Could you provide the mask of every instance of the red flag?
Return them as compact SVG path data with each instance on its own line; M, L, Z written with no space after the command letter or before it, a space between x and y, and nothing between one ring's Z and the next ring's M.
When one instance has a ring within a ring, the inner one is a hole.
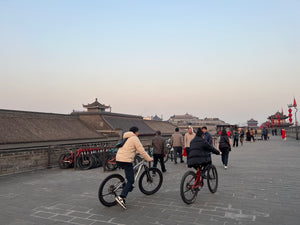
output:
M294 101L293 106L296 107L297 107L297 104L294 96Z

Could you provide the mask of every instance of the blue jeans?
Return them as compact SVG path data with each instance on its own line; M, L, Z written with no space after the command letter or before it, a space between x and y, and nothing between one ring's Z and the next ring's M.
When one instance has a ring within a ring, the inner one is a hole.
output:
M127 197L128 193L132 191L134 182L134 174L133 165L132 163L122 162L118 162L117 160L117 164L120 168L124 169L127 182L124 187L121 194L120 193L120 197L125 198Z
M181 162L183 161L182 156L182 147L174 147L174 160L176 164L177 162L177 158L179 155Z
M164 161L164 154L153 154L154 162L153 167L156 168L157 166L158 160L160 161L162 172L165 172L166 171Z
M228 149L220 149L222 153L221 158L222 156L222 162L224 166L227 166L228 165L229 151Z

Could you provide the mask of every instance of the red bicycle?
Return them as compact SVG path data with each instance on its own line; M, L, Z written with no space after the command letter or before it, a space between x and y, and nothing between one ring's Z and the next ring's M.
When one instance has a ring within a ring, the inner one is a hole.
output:
M217 191L218 183L218 174L215 166L211 164L206 166L206 171L207 171L206 175L202 174L203 168L204 170L203 166L196 168L197 172L196 174L194 171L188 171L183 175L180 186L180 191L182 200L187 204L189 204L193 203L196 199L197 195L201 188L203 188L204 184L204 179L207 179L207 184L209 189L211 193L215 193Z

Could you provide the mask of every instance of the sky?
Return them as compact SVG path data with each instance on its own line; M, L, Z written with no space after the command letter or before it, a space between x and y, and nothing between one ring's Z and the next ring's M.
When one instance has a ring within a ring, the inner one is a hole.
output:
M97 97L99 102L112 107L112 112L146 116L162 115L164 120L175 114L180 115L188 113L200 118L217 117L231 124L243 123L252 118L261 123L266 121L268 116L282 110L287 114L287 104L292 103L294 96L300 103L300 0L236 0L202 1L154 0L150 1L108 0L42 0L0 0L0 109L7 109L70 114L74 110L84 111L82 104L92 103Z

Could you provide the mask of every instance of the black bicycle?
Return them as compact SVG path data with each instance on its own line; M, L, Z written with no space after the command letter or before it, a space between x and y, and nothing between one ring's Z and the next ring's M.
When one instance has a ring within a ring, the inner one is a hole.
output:
M163 181L163 177L162 173L158 168L148 167L146 160L141 158L141 161L137 163L134 167L135 177L135 183L139 175L139 189L141 190L141 192L147 195L151 195L155 193L159 190L161 186ZM125 179L122 175L118 174L112 174L105 178L100 185L98 193L98 197L100 202L104 205L109 207L117 204L115 197L120 195L126 183ZM145 170L141 173L142 169Z

